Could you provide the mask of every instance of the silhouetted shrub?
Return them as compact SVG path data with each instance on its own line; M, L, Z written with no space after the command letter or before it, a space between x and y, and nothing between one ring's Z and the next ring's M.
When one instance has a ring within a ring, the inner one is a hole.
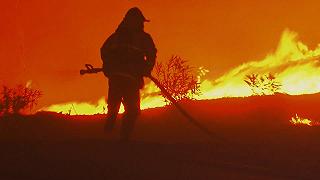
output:
M4 105L1 98L0 101L0 116L4 110Z
M192 67L187 64L187 61L177 56L173 56L166 62L160 62L156 64L154 70L155 76L168 92L175 100L189 99L193 99L194 95L200 95L200 84L196 77L196 73Z
M244 80L245 82L250 88L254 96L255 95L272 95L279 92L282 86L280 82L276 81L276 77L270 73L267 75L261 75L255 74L247 75L245 80Z
M1 115L6 114L10 114L10 113L14 114L18 114L19 113L23 110L30 108L30 111L37 103L37 102L41 96L41 91L32 89L28 87L25 87L21 85L19 85L14 88L9 88L5 86L4 85L1 94L2 96L0 102L0 113Z

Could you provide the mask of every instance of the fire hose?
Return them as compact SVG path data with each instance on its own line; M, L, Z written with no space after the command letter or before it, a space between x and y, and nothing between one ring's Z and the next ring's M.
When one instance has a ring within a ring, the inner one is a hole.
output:
M225 141L227 140L223 138L219 136L218 136L206 127L204 126L200 123L192 116L180 105L178 101L176 101L164 87L156 78L151 75L147 76L145 76L155 83L157 87L161 90L162 94L176 107L182 115L186 117L189 122L198 128L203 132L209 136L211 138L220 139ZM96 73L102 72L104 70L101 68L95 68L91 65L89 64L85 64L86 69L81 69L80 71L80 75Z

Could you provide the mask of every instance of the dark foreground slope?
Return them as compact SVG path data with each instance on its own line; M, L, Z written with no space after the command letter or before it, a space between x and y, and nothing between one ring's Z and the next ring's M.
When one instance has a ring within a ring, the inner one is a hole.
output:
M88 116L68 116L52 113L41 113L31 116L5 118L0 120L0 140L1 144L0 153L1 160L0 171L0 179L214 179L319 179L320 161L320 127L314 126L292 126L289 121L295 114L314 120L320 120L319 106L320 95L292 96L281 95L262 97L236 98L202 101L183 102L183 106L200 122L214 132L215 136L208 136L192 125L172 107L145 110L137 123L132 143L123 143L117 142L120 120L113 134L104 134L102 130L104 115Z

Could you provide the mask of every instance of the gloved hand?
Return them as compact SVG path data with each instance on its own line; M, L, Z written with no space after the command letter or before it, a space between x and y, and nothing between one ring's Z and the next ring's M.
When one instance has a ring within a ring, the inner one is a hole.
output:
M105 77L109 77L109 74L107 72L103 71L103 72L105 76Z
M151 71L153 71L149 69L151 68L145 67L142 72L142 74L144 77L148 77L151 76Z
M150 77L151 75L151 73L153 69L154 64L151 64L150 61L146 61L143 68L142 75L146 77Z
M105 77L109 77L109 75L108 70L105 64L103 64L103 72L105 76Z
M147 77L151 76L151 71L147 71L143 73L144 78L145 77Z

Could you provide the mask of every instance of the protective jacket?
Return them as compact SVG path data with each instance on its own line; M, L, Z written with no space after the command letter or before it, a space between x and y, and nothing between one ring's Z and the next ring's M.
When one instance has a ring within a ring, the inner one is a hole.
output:
M120 25L116 32L111 35L105 42L101 48L101 57L103 61L103 67L105 75L109 78L113 76L125 76L129 78L135 78L140 84L142 88L143 85L143 81L142 77L151 73L151 69L152 70L155 63L156 55L157 50L156 49L153 41L150 35L142 30L140 32L139 30L135 31L131 29L124 27Z

